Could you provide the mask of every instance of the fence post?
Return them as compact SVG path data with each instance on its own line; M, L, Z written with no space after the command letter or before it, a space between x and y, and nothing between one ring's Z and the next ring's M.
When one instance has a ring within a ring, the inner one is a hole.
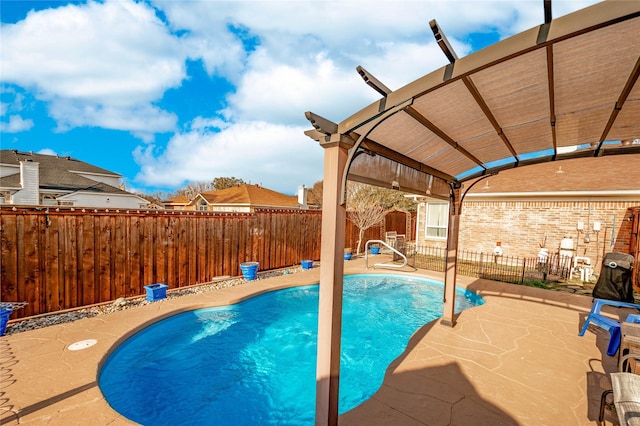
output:
M523 258L522 272L520 284L522 284L524 283L524 279L526 270L526 258Z
M478 277L481 278L482 278L484 259L484 254L482 251L480 254L478 269Z

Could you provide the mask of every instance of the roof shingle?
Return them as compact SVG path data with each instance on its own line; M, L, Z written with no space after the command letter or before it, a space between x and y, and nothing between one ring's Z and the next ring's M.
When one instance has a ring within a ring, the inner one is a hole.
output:
M485 179L470 189L470 193L506 193L529 192L601 191L630 190L640 190L640 154L618 155L595 158L591 157L574 159L545 163L507 170Z
M39 185L41 189L47 189L69 191L77 191L84 190L93 192L129 194L130 193L108 184L84 177L81 173L93 174L119 179L121 175L70 157L62 157L55 155L47 155L28 152L20 152L16 150L0 150L0 164L19 166L21 161L31 161L39 163ZM11 188L20 188L20 170L16 168L16 173L0 178L0 187Z
M298 207L297 197L293 196L289 196L257 185L249 184L242 185L219 190L205 192L201 194L209 204L242 204L269 207Z

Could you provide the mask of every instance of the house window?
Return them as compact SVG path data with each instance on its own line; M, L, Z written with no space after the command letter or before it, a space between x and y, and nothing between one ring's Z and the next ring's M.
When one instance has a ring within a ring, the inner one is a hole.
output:
M206 211L207 209L207 204L206 200L201 200L198 206L198 210L201 211Z
M56 196L52 195L43 195L42 198L41 204L43 205L50 206L54 206L58 205L58 200L57 202Z
M429 238L446 238L447 234L448 216L448 203L427 203L426 216L425 237Z

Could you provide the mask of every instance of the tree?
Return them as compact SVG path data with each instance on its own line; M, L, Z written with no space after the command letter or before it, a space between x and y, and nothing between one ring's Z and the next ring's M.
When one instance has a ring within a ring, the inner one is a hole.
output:
M392 210L396 209L411 212L415 212L417 208L417 202L412 198L405 195L412 195L398 190L381 187L369 186L371 192L380 200L380 204L384 206L388 210ZM313 187L308 192L307 198L308 204L322 207L323 187L323 181L321 180L314 183ZM348 185L355 185L355 182L349 182ZM347 195L349 198L349 190Z
M176 190L172 196L176 196L181 195L186 196L189 200L193 199L197 194L209 191L213 189L212 185L210 183L203 181L197 181L193 182L190 182L183 188Z
M242 185L246 183L241 179L233 177L218 177L214 178L211 185L213 190L220 190L228 188Z
M347 209L349 218L359 229L359 235L357 253L359 253L364 235L366 230L382 222L389 211L396 209L404 211L416 211L417 207L417 203L412 197L406 197L407 193L392 189L373 186L350 181L347 184ZM309 204L322 207L323 185L323 181L321 180L315 183L309 191L307 200Z
M384 204L376 187L363 184L350 182L347 186L347 211L350 219L359 229L358 243L356 251L359 255L365 231L371 227L376 225L383 221L389 209Z
M160 191L156 191L156 192L149 194L147 194L139 192L135 192L133 193L145 199L150 202L158 205L162 205L164 200L166 200L168 196L165 192Z
M417 204L414 199L410 197L406 197L407 193L393 189L381 187L372 187L371 191L374 197L379 199L380 204L388 210L416 211L417 207Z
M314 183L312 188L309 189L307 195L307 204L317 206L320 208L322 207L323 187L323 181L321 180Z

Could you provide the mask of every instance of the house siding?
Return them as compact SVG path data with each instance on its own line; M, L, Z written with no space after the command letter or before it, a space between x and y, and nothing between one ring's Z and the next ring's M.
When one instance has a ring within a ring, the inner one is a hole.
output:
M23 161L20 164L20 182L22 189L13 194L11 201L15 204L37 205L39 201L39 162Z
M145 200L137 196L118 194L98 194L77 192L56 198L59 202L80 207L87 207L133 209L146 209L149 203Z
M639 205L640 201L613 201L609 200L577 201L541 201L524 200L502 201L470 201L464 201L460 222L459 249L492 253L497 241L501 242L504 255L526 257L535 257L546 238L545 246L551 254L558 252L561 240L566 236L573 239L576 255L590 257L593 263L601 261L603 253L617 251L628 253L631 237L631 209ZM420 214L417 219L417 244L441 247L446 247L446 239L425 238L425 205L421 203ZM585 233L579 234L576 229L578 221L584 222ZM601 231L597 234L592 231L594 221L601 223ZM590 242L584 242L588 230Z
M120 187L120 176L118 175L111 176L92 173L82 173L78 172L79 175L97 182L101 182L116 188Z

